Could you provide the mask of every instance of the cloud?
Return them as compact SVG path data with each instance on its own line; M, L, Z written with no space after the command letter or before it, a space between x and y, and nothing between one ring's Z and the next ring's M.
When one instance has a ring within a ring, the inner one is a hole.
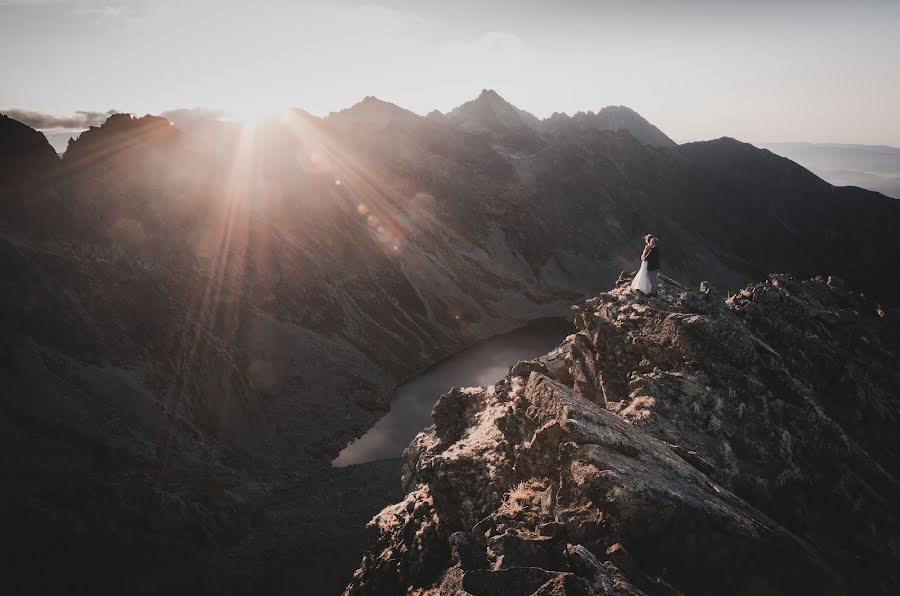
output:
M411 12L392 9L379 4L364 4L357 7L354 11L354 15L369 26L395 27L400 28L421 26L427 24L428 20L417 14Z
M0 110L4 114L33 128L40 130L82 130L92 126L101 126L109 116L118 113L116 109L105 112L77 111L71 116L59 116L25 109L11 108L6 110Z
M144 4L132 4L118 0L102 0L99 4L92 5L88 4L76 6L73 10L73 14L93 19L95 24L115 30L124 31L128 30L135 31L145 24L143 14Z
M509 60L519 61L525 59L527 52L527 47L524 41L520 37L515 34L508 32L489 31L483 34L472 46L478 55L491 57L492 59Z
M167 119L178 127L184 127L198 122L202 122L212 120L221 120L229 115L225 110L205 107L195 107L193 108L181 108L165 111L159 114L162 117Z

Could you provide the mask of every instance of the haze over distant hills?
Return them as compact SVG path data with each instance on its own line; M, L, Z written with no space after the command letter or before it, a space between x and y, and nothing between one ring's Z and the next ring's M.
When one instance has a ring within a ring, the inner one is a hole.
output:
M364 533L344 532L345 508L331 507L342 486L328 484L330 458L384 414L395 383L480 339L512 329L534 318L568 313L572 302L610 288L622 270L636 268L645 232L661 236L665 273L689 285L708 280L725 291L777 270L799 276L834 275L886 305L896 304L900 282L893 274L900 257L900 202L858 188L836 188L790 160L731 138L679 145L627 107L538 120L487 89L455 110L423 116L372 97L321 119L296 109L286 116L245 126L208 117L176 124L162 117L117 114L78 137L60 158L36 130L8 117L0 117L0 336L0 372L6 394L0 416L4 452L13 454L0 521L18 546L8 565L30 571L18 585L53 593L63 580L88 582L99 575L149 593L196 590L241 593L260 591L253 578L298 574L326 594L338 590L358 560ZM279 523L294 518L302 531L285 533ZM49 559L60 574L40 573ZM53 498L58 485L66 485L66 499Z
M839 144L783 142L762 144L761 146L790 159L809 169L832 184L840 186L856 186L881 193L900 200L900 148L878 145Z

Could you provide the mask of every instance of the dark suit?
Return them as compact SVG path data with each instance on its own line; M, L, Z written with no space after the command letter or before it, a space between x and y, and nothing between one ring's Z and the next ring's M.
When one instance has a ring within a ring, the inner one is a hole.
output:
M647 254L646 260L651 284L651 295L656 295L658 290L658 275L660 267L660 249L658 245L651 248Z

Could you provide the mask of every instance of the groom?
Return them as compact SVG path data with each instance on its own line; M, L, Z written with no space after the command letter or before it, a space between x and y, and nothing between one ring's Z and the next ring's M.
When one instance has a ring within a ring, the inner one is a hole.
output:
M648 245L649 249L646 256L647 267L650 279L651 286L650 291L650 296L657 297L658 287L658 277L660 266L660 255L659 242L657 237L653 236L650 240Z

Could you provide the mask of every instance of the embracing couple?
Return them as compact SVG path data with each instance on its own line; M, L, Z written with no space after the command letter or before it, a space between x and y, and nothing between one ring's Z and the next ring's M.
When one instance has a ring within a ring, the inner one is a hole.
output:
M641 266L631 285L632 290L637 290L645 294L656 297L658 289L658 276L660 265L659 242L657 238L648 233L644 238L645 244L641 257Z

